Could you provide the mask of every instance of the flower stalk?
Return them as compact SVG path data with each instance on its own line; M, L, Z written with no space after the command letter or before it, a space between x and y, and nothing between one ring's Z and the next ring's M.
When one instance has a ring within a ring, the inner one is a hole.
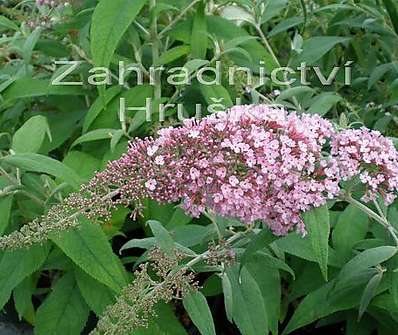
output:
M342 197L342 200L346 201L359 209L365 213L370 217L380 224L386 229L393 239L397 247L398 247L398 231L393 226L387 219L384 215L380 215L375 212L367 206L355 199L349 194Z
M174 258L170 258L158 249L154 248L149 254L149 258L153 265L153 269L161 281L152 279L148 274L148 264L140 265L140 270L136 271L134 281L123 289L115 304L108 307L100 319L96 329L92 331L91 335L123 335L131 332L135 329L141 327L146 327L150 317L155 316L154 306L160 301L170 302L173 299L180 299L193 290L197 290L198 286L194 279L193 266L211 256L208 250L196 256L185 264L179 265L179 263L185 256L177 251ZM231 245L236 241L243 237L245 232L235 233L225 241L224 246Z
M156 6L156 0L150 0L150 9L152 17L152 23L150 29L150 33L152 41L152 61L153 65L155 65L159 57L159 40L157 23ZM154 97L157 102L160 102L161 96L162 96L161 89L160 74L156 73L155 72L155 76L154 81L155 79L154 88Z

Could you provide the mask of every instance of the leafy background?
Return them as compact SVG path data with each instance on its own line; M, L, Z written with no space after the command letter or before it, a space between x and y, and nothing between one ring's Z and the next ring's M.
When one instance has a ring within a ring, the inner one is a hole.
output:
M37 217L103 168L109 160L116 159L126 150L129 139L154 134L159 127L180 124L176 108L168 108L166 120L146 122L144 111L119 112L119 98L125 98L128 107L145 107L146 98L153 98L155 103L181 103L186 117L195 116L195 103L220 109L231 106L238 97L245 103L277 103L300 112L317 113L332 120L342 128L366 126L378 130L395 141L398 134L398 22L397 5L393 0L343 1L316 0L220 1L76 0L52 10L33 1L2 0L0 4L0 112L0 185L0 234L8 233ZM156 334L221 334L225 335L304 334L395 334L398 327L398 258L386 231L357 209L344 203L331 203L305 216L310 235L303 239L294 233L276 239L266 230L255 229L240 249L239 263L219 274L202 267L196 268L202 289L185 300L156 306L158 317L151 320L149 328L132 331L133 335ZM85 334L95 327L97 318L132 279L132 270L146 258L146 250L167 238L191 250L205 250L210 242L218 237L209 217L191 220L176 204L162 206L147 200L143 217L133 220L130 209L122 208L115 210L110 220L102 224L84 221L79 229L60 234L44 244L21 250L2 252L0 262L0 304L5 320L33 326L35 334ZM222 61L222 85L205 86L194 80L188 86L172 86L162 77L153 85L137 85L134 73L120 86L114 77L111 85L94 86L87 83L92 66L105 66L117 73L119 60L148 69L152 64L167 68L186 65L195 74L201 67ZM326 76L334 66L342 66L333 84L323 87L314 72L308 71L308 85L279 86L269 81L264 85L247 86L245 76L241 75L234 86L227 83L227 66L248 66L258 75L260 60L268 73L278 66L297 66L302 62L319 67ZM54 65L57 60L83 60L71 77L84 82L84 86L53 86L50 81L65 68ZM398 207L394 205L383 211L398 229ZM211 219L223 230L241 223L216 217ZM343 66L352 60L352 85L345 85ZM165 229L150 231L147 220L159 221Z

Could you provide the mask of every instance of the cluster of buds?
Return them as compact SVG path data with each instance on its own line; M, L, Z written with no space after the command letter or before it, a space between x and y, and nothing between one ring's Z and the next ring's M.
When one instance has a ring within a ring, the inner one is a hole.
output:
M137 328L146 327L150 318L155 316L154 306L160 301L168 302L176 297L180 298L184 297L187 293L197 289L197 284L194 280L193 274L185 268L180 266L180 261L184 258L179 252L175 252L171 257L166 255L159 249L155 248L149 254L149 260L157 276L154 280L149 273L148 264L142 264L134 274L135 279L132 283L124 288L114 305L108 306L98 323L96 329L92 331L91 335L122 335L129 334Z
M32 30L33 30L39 27L44 28L50 28L52 27L54 23L51 17L47 16L40 16L40 18L30 20L26 22L27 26Z
M221 238L216 245L215 241L208 244L208 253L206 259L206 263L211 266L218 266L221 264L228 266L232 266L236 261L236 254L234 250L227 244Z

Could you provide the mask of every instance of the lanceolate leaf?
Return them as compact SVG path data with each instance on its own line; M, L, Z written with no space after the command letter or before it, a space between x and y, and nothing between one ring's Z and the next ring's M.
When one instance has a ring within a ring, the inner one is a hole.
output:
M204 296L201 292L197 291L196 292L192 292L185 297L184 296L183 302L184 306L193 322L199 330L202 335L216 335L214 323L212 315L210 309Z
M208 42L207 33L207 24L205 12L205 6L204 2L201 2L196 12L193 23L191 41L191 49L192 49L191 53L193 58L205 59L207 50L207 40Z
M383 0L383 2L385 6L390 17L390 19L392 23L396 34L398 35L398 11L396 2L395 2L391 0Z
M6 229L9 223L11 214L11 210L14 196L12 195L7 195L0 198L0 214L1 212L0 219L0 235L2 235ZM3 187L7 186L7 182L5 177L0 176L0 189L5 188Z
M46 258L49 250L48 245L37 245L27 249L22 249L14 251L8 251L3 254L0 263L0 308L1 310L8 300L11 294L12 290L28 276L34 272L40 269Z
M267 264L262 262L262 258L256 258L249 261L245 266L255 280L259 287L263 298L270 331L275 335L278 335L278 328L281 311L281 284L279 271L274 268L269 268Z
M307 65L313 65L317 61L337 44L346 42L350 40L350 38L335 36L315 36L317 37L312 37L304 41L302 49L304 51L296 57L293 63L298 65L302 62L306 62Z
M79 227L75 229L65 232L61 235L53 236L52 239L65 254L85 272L100 282L117 292L127 284L126 275L119 260L113 252L107 239L100 226L92 223L85 219L81 218Z
M390 246L383 246L365 250L356 256L347 263L341 270L338 276L336 285L335 290L338 290L339 288L343 288L351 282L355 276L355 275L379 264L384 262L389 259L396 254L398 248Z
M233 320L233 298L231 281L226 273L225 272L222 276L222 284L224 299L224 305L227 318L232 324Z
M115 301L115 293L109 288L84 272L77 267L75 270L75 276L77 284L82 296L92 311L93 310L98 317L102 314L106 306L113 304Z
M12 148L15 152L20 153L35 153L39 152L46 134L51 135L46 117L39 115L32 117L24 123L24 125L18 129L15 133L13 137Z
M234 321L243 335L263 335L268 333L268 324L267 315L264 302L261 291L256 281L245 267L241 271L239 277L237 265L227 271L228 277L231 283L233 304L232 313L232 317Z
M375 276L371 278L366 287L362 295L359 307L359 311L358 320L361 319L367 308L372 299L376 294L376 291L380 283L383 276L383 272L378 272Z
M53 335L57 334L70 335L80 334L86 323L89 314L89 310L82 297L77 286L73 273L68 273L57 282L53 290L39 308L37 312L37 317L35 329L35 335Z
M81 87L73 86L58 86L50 85L50 81L42 79L22 78L17 80L5 90L3 96L5 101L11 100L15 100L23 98L28 98L41 96L54 95L80 95L85 94Z
M174 242L170 234L163 226L160 222L153 220L149 220L148 223L156 240L157 244L161 250L165 253L170 256L174 255L173 251L174 249Z
M164 65L172 62L189 53L190 49L190 47L186 45L181 45L183 46L178 46L168 50L163 54L156 60L155 65L156 66Z
M331 281L318 289L308 294L302 301L296 310L282 334L284 335L289 334L295 330L305 326L317 320L332 314L338 311L346 310L354 307L359 303L360 295L360 290L355 290L346 295L343 299L331 302L329 295L333 288L334 281Z
M83 133L87 132L90 126L101 112L103 109L103 102L101 98L102 97L98 97L91 106L86 115L84 120L83 127ZM108 89L105 93L105 97L106 103L108 103L118 95L121 91L121 87L119 86L112 86L112 87Z
M25 153L23 154L19 154L7 156L3 158L3 161L7 163L18 167L25 170L34 172L45 173L59 178L66 182L74 188L78 188L81 183L82 183L82 179L71 169L66 166L62 163L58 161L47 156L31 153Z
M333 246L337 253L344 261L348 260L352 254L354 245L365 237L368 227L368 216L363 212L354 206L350 205L339 215L337 223L333 229L332 236Z
M269 244L273 242L276 238L269 229L262 229L260 232L255 235L251 237L251 240L247 246L241 258L241 267L247 262L249 258L259 250L266 248Z
M86 133L78 138L72 143L71 147L73 147L79 144L87 142L105 139L109 139L109 141L112 137L112 135L117 131L114 129L97 129Z
M313 209L303 214L303 219L305 223L307 229L316 261L317 261L321 269L323 276L327 280L328 249L328 242L330 230L329 217L328 207L326 205Z
M108 67L111 61L111 59L121 38L142 8L146 2L146 0L116 0L108 1L100 1L96 7L92 17L91 34L91 50L94 63L97 66Z
M35 309L32 300L32 296L35 290L36 279L34 281L34 274L25 278L13 291L13 297L15 305L16 310L20 319L25 318L28 322L33 323L34 319Z

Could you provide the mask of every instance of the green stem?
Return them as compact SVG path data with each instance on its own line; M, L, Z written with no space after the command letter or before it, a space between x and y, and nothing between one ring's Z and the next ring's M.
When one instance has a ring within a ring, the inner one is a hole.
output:
M206 214L206 216L210 219L214 226L218 236L219 240L222 240L223 236L222 235L219 227L217 223L215 213L213 212L208 211Z
M159 34L159 38L161 37L175 25L178 21L182 19L187 12L199 2L202 0L194 0L184 9L180 12L180 14L175 17Z
M278 67L282 67L272 48L268 41L261 28L261 24L259 23L258 23L254 25L257 31L260 36L261 40L275 63ZM301 106L300 104L295 96L292 97L293 103L298 111L301 111ZM286 87L291 88L291 86L289 83Z
M186 264L183 267L184 270L188 269L202 260L206 258L209 253L209 251L208 250L203 253L197 256L190 261ZM226 245L230 245L231 244L244 235L243 231L242 233L236 233L226 240L225 243Z
M351 195L347 195L343 197L343 201L344 200L361 210L380 224L387 230L394 240L395 243L398 247L398 238L397 231L385 217L379 215L372 210L368 207L357 200L351 197Z
M159 38L157 24L157 17L154 12L156 7L156 0L150 0L150 6L151 14L153 15L152 20L150 31L152 43L152 61L153 65L154 65L159 57ZM161 85L160 78L158 75L157 71L155 71L155 76L154 81L155 79L154 92L154 99L158 102L160 101L162 93L161 92Z

